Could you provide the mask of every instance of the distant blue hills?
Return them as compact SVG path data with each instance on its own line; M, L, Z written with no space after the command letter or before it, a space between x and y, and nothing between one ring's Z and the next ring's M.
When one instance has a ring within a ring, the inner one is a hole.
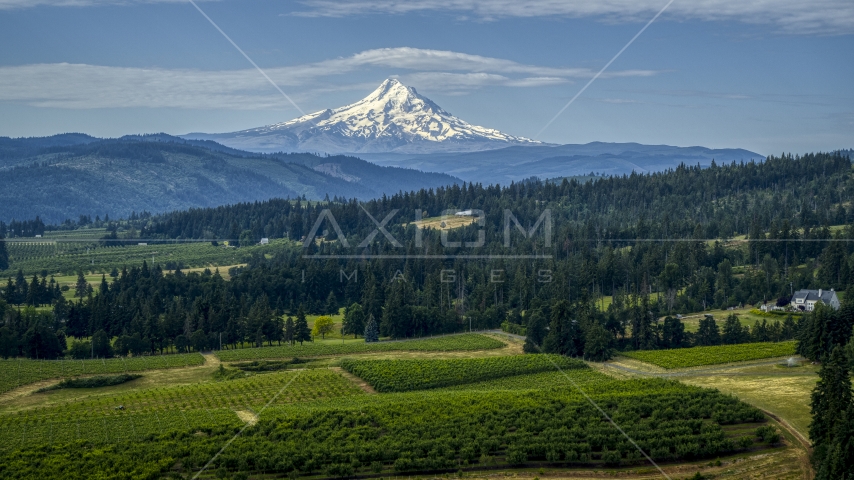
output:
M547 145L515 146L478 152L417 154L371 153L332 155L305 153L257 153L235 149L210 140L186 139L165 134L131 135L115 139L101 139L76 132L46 137L13 139L0 136L0 184L9 187L0 190L0 220L40 218L54 224L83 214L119 217L142 211L154 213L286 197L371 199L384 195L467 182L504 185L535 177L546 179L586 176L660 172L683 164L708 166L714 160L717 164L765 159L762 155L745 150L595 142L582 145Z
M360 157L382 165L403 167L449 174L466 181L506 184L535 176L542 179L581 176L594 172L601 175L616 175L659 172L676 167L680 164L709 166L714 159L717 164L765 159L764 155L742 149L711 149L697 146L689 147L680 147L664 145L646 145L635 143L615 143L593 142L586 144L528 146L516 146L486 151L428 155L387 153L383 154L361 154Z

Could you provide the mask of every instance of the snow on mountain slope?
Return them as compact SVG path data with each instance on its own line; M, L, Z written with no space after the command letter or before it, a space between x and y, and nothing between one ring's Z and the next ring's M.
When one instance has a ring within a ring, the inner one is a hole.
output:
M226 134L190 134L183 137L190 139L210 139L231 147L254 151L315 151L331 153L380 153L384 152L421 153L479 151L518 145L543 145L538 141L506 134L497 130L473 125L448 113L432 101L394 79L388 79L364 99L347 106L317 112L278 124Z

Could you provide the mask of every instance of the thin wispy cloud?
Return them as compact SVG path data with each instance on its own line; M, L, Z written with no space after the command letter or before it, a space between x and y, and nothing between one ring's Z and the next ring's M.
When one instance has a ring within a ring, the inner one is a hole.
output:
M187 0L0 0L0 10L5 10L20 9L36 7L88 7L145 4L170 3L182 3L187 4ZM195 0L198 1L220 1L218 0Z
M407 0L361 0L345 1L323 0L303 0L303 9L298 8L289 14L310 17L340 17L371 14L401 14L425 12L447 12L457 15L464 15L483 20L492 20L514 17L542 17L561 16L573 18L598 17L611 22L640 21L659 10L665 2L658 0L608 0L591 2L587 0L420 0L416 2ZM846 0L691 0L674 3L668 11L666 18L703 20L708 21L737 21L752 24L768 24L775 25L786 33L805 34L838 34L854 32L854 2Z
M205 108L251 110L283 107L281 99L265 80L252 69L208 71L187 69L136 68L63 63L0 67L0 101L22 102L30 106L77 109L145 107L152 108ZM415 87L462 93L486 86L515 88L538 87L571 82L575 79L589 78L596 73L584 68L557 68L522 64L508 60L449 51L431 50L402 47L368 50L350 56L290 67L266 68L268 75L278 84L296 88L296 96L305 98L335 90L351 90L353 85L334 86L323 80L357 72L370 72L377 69L400 70L397 74L404 82ZM644 70L613 71L610 76L615 77L655 75L656 71Z
M587 0L321 0L302 0L286 15L309 17L343 17L357 15L396 14L446 12L452 14L455 19L468 18L485 21L509 18L554 17L583 18L596 17L608 22L641 21L662 7L662 0L607 0L591 2ZM854 34L854 2L846 0L691 0L675 2L664 19L718 21L736 21L745 23L774 25L782 32L792 34ZM82 7L163 3L186 3L185 0L0 0L0 10L19 9L35 7Z
M538 87L562 84L570 82L567 78L559 77L536 77L510 78L503 75L490 73L460 73L438 72L422 72L397 76L406 85L415 85L420 88L459 92L487 86L516 87Z

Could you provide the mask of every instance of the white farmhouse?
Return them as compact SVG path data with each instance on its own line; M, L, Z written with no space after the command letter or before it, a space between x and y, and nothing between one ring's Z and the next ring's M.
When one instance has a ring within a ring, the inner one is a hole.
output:
M807 290L806 289L795 292L791 300L791 307L796 310L805 311L813 311L818 300L836 310L840 309L840 302L836 293L833 289L829 290L817 289L819 290Z
M472 210L467 210L463 211L460 211L456 213L455 212L455 216L473 216L474 214Z

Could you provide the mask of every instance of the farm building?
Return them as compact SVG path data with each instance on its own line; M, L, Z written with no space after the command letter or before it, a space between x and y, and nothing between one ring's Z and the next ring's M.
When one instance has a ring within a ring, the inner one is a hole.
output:
M817 289L819 290L807 290L806 289L795 292L791 300L791 307L796 310L807 311L812 311L819 300L834 309L840 309L840 302L837 294L833 289L829 290Z

